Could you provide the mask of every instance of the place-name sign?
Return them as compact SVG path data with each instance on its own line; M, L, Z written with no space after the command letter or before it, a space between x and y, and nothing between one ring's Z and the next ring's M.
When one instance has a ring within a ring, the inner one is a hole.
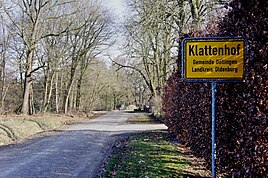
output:
M188 38L183 40L182 47L182 61L183 69L182 73L185 80L243 80L244 72L244 61L246 50L246 40L243 38Z

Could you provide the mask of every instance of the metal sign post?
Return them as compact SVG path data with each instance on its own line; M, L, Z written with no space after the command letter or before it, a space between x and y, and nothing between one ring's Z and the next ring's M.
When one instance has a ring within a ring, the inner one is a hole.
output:
M217 84L216 82L212 82L212 112L212 178L216 178L216 91L217 93L216 88L216 84Z
M212 178L216 178L216 92L217 82L241 82L244 77L244 60L246 53L246 39L241 37L215 37L211 38L187 38L183 40L182 45L182 78L187 82L210 82L212 91L212 136L211 140L212 142L212 169Z

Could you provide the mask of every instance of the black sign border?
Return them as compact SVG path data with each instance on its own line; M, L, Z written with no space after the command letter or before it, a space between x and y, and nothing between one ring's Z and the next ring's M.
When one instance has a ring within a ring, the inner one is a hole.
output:
M245 59L247 55L248 51L248 42L246 37L241 36L237 36L235 37L207 37L189 38L184 38L181 45L181 57L182 73L181 73L183 81L188 82L229 82L243 82L245 73ZM225 40L234 41L243 41L245 46L246 50L244 54L244 61L243 70L244 70L242 79L240 78L227 78L229 79L224 78L220 79L222 78L186 78L186 65L185 52L187 52L183 49L185 49L186 42L191 41L227 41Z

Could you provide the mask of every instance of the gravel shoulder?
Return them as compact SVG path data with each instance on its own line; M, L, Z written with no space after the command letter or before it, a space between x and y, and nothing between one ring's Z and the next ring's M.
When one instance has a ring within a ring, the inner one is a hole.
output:
M0 177L7 178L14 178L18 177L22 178L37 177L77 177L81 178L86 177L94 177L103 161L118 138L130 133L142 131L162 129L167 129L163 124L129 124L127 121L128 118L139 113L116 112L108 112L107 114L92 120L83 121L77 124L71 125L65 128L41 137L35 138L22 143L0 147Z

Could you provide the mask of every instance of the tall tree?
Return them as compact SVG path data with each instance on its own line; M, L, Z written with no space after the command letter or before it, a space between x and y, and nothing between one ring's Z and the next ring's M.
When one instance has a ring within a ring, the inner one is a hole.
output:
M126 57L128 61L124 63L119 63L114 61L120 68L127 67L132 69L141 75L149 88L152 96L161 95L163 87L172 69L174 68L177 56L177 49L178 45L177 40L180 34L188 31L193 28L197 30L205 27L204 24L207 24L209 19L207 16L211 16L216 15L210 12L223 7L222 5L228 4L228 2L215 0L211 1L199 0L163 0L137 0L135 1L128 1L128 3L131 13L127 20L125 25L127 42L126 47Z
M23 44L25 47L25 58L24 69L25 67L24 76L24 89L23 100L21 110L22 114L33 114L33 90L32 92L33 73L44 66L39 66L35 68L35 58L38 46L41 40L47 37L52 36L56 36L61 34L65 32L69 29L69 24L62 24L63 29L55 33L50 32L45 30L47 22L53 20L59 22L64 16L64 12L59 10L64 6L70 2L66 2L58 0L20 0L22 1L15 0L11 0L13 7L5 7L5 11L9 17L9 18L12 23L10 27L19 38L22 46ZM57 14L49 12L57 11Z
M0 101L1 99L0 106L0 113L3 113L5 108L5 100L7 92L7 91L9 87L8 81L6 81L6 60L10 43L10 35L7 31L6 26L6 22L5 18L1 13L0 20L0 36L1 34L0 41L0 80ZM0 1L0 5L1 7L1 3Z
M70 71L69 78L65 95L64 100L64 111L66 114L71 106L78 107L75 109L79 109L81 100L81 88L83 78L86 71L91 61L105 49L105 48L110 46L111 42L112 32L113 28L112 21L108 13L100 4L91 2L81 1L78 5L80 12L75 14L76 18L76 23L77 25L81 24L83 27L68 34L68 38L70 43ZM72 103L70 100L71 95L75 90L75 94L76 92Z
M174 23L171 15L166 12L168 7L170 8L175 4L170 2L157 0L158 1L147 0L145 1L139 1L129 2L129 6L133 12L133 14L127 21L126 27L127 47L129 61L125 64L121 64L117 63L118 66L123 67L127 67L131 68L137 72L142 76L144 80L151 92L151 96L161 95L162 88L168 76L174 62L174 58L171 56L175 56L174 51L175 34L178 33L177 29L171 27ZM155 8L150 8L153 6Z

